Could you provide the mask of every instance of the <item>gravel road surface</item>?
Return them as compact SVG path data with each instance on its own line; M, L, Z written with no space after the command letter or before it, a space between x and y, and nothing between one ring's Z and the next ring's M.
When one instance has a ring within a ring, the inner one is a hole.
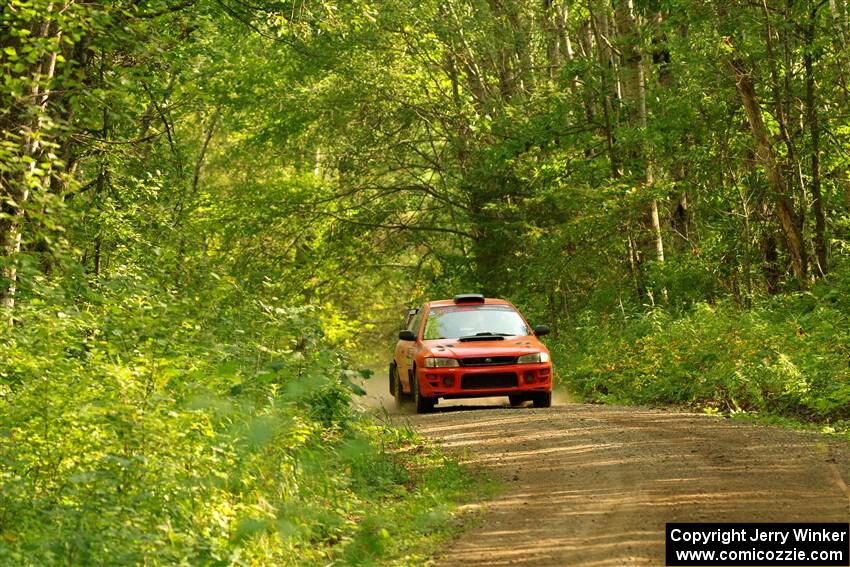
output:
M847 522L850 518L850 446L819 434L740 423L718 417L659 410L565 403L546 409L502 407L502 398L479 402L454 402L428 415L399 415L396 419L409 422L421 433L504 483L504 491L485 504L479 523L437 554L439 566L500 565L579 566L664 565L664 530L666 522L769 522L792 521Z

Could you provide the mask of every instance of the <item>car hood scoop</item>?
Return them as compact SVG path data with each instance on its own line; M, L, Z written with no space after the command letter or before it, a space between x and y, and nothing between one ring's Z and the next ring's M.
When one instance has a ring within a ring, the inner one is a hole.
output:
M460 358L498 356L519 356L539 352L546 349L532 337L500 337L486 336L481 338L487 340L463 341L456 339L451 339L452 342L441 342L432 346L430 350L436 355L441 356L445 353Z
M458 342L464 342L487 341L499 341L504 340L505 336L495 335L476 335L472 336L468 336L457 338Z

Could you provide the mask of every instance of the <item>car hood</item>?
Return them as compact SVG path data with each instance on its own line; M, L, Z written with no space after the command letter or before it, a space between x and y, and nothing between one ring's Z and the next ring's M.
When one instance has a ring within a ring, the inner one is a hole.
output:
M520 336L516 337L506 337L502 340L494 340L461 342L456 339L445 339L428 341L428 349L435 356L447 356L459 358L495 356L519 356L539 352L548 352L545 346L534 336Z

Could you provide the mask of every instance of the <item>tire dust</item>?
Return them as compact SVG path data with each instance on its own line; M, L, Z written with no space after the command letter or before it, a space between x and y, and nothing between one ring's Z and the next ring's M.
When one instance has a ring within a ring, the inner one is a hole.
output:
M357 385L367 393L361 396L354 396L354 404L362 409L370 410L391 415L415 415L415 411L411 403L398 408L394 398L389 392L385 368L381 370L373 370L374 374L370 379L357 380ZM462 399L454 400L440 400L435 409L436 413L447 411L457 411L465 409L504 408L511 408L506 396L495 397ZM567 396L558 392L553 392L552 405L563 405L570 402ZM523 406L530 407L530 402L526 402Z
M569 566L664 565L665 522L847 522L850 518L850 445L815 433L737 422L714 416L630 407L572 404L561 398L551 409L509 408L505 397L441 402L433 414L399 416L383 380L373 379L384 391L375 390L375 401L380 401L398 424L409 424L425 436L502 483L504 489L490 501L482 503L483 511L476 524L434 555L438 566L506 565Z

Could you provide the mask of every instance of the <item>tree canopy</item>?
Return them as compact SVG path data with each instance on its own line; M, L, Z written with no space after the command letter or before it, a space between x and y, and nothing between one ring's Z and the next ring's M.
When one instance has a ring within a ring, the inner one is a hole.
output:
M0 4L0 374L0 450L6 509L36 513L68 503L56 521L66 533L96 517L72 511L89 497L109 502L115 518L127 519L128 502L113 497L155 470L149 459L169 464L150 480L159 498L173 493L200 527L214 515L262 517L262 497L236 504L221 495L235 477L210 480L236 461L255 472L245 493L264 495L267 465L308 476L308 462L295 456L395 434L347 430L354 365L380 361L407 305L468 290L509 298L536 320L552 323L560 361L577 361L573 385L587 397L780 409L812 419L847 419L846 323L840 296L850 277L850 115L848 103L850 11L846 1L658 0L254 0L8 0ZM143 521L162 526L177 551L160 562L225 557L244 533L265 530L266 523L233 523L181 547L164 516L154 511ZM713 381L693 388L691 378L712 367L710 354L696 349L669 359L661 355L683 333L721 352L732 328L746 334ZM68 535L61 549L41 549L39 558L99 558L96 541L75 547ZM342 540L352 510L341 510L326 534L301 532L301 545ZM268 418L285 441L272 460L251 437ZM160 544L138 522L138 544L125 559L133 563ZM820 374L807 383L785 353L797 348ZM14 535L0 560L41 545ZM192 485L209 496L212 508L190 509ZM293 500L281 491L267 501L281 513ZM189 473L192 450L202 473ZM0 513L0 540L11 520ZM386 478L404 474L387 463ZM219 431L231 436L215 446Z

